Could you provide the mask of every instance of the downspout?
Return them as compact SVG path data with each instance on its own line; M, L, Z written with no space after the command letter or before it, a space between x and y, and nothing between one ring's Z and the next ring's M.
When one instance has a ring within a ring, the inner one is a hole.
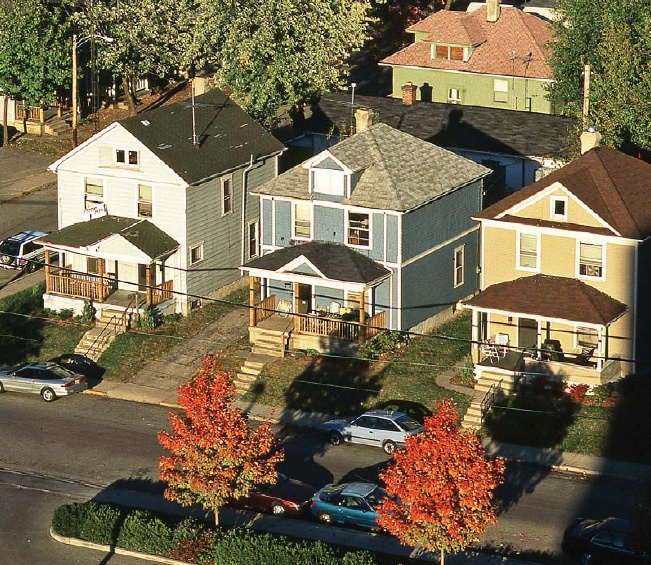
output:
M246 188L247 173L253 168L253 156L251 153L249 165L242 171L242 199L241 222L241 263L243 266L246 261L246 247L247 243L246 238Z

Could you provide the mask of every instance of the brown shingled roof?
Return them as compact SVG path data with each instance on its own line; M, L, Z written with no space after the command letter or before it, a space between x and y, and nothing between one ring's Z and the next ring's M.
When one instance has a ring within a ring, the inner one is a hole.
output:
M613 322L628 310L626 305L589 285L577 279L537 274L502 283L492 285L465 303L468 307L503 311L519 314L564 320L572 322L607 325Z
M486 7L471 12L439 11L410 27L408 31L429 32L425 41L419 41L389 56L381 62L388 65L407 65L434 69L462 71L485 74L492 74L543 79L552 79L552 74L548 62L550 54L547 45L553 38L551 27L542 19L514 8L503 8L499 19L495 22L486 22ZM480 44L474 51L467 62L453 60L431 59L431 42L467 45Z
M512 207L539 193L557 181L624 237L636 239L643 239L651 234L651 165L643 161L627 155L609 147L604 146L592 149L564 167L510 195L475 215L476 219L499 219L506 215Z

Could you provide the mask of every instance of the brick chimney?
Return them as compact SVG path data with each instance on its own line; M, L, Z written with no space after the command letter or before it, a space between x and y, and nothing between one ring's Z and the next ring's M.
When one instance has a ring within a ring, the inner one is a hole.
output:
M602 135L596 130L594 126L588 126L588 129L581 134L580 139L580 143L581 155L592 149L599 146Z
M486 18L488 22L497 22L500 16L500 0L486 0Z
M418 87L410 81L401 87L402 91L402 104L408 106L412 106L416 100L416 95Z
M358 108L355 112L354 116L355 118L355 132L358 133L366 129L373 124L373 118L374 114L373 110L365 108Z

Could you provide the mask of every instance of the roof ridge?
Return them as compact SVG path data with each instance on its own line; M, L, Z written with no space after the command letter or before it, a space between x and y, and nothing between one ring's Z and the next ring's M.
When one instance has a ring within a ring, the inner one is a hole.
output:
M380 157L383 170L384 170L391 185L390 187L395 195L397 201L404 207L404 201L397 187L398 185L394 178L393 172L389 166L386 158L381 146L378 142L375 132L378 128L371 128L373 127L367 129L372 135L376 150ZM393 129L388 126L388 128Z

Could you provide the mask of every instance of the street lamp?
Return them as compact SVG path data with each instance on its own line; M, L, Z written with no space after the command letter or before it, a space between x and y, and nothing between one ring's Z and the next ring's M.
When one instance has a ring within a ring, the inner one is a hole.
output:
M77 49L86 42L90 40L92 42L91 47L91 72L93 75L92 79L94 82L95 64L95 52L94 39L101 39L107 43L111 43L115 40L110 37L93 34L82 38L78 40L76 34L73 34L72 39L72 148L77 147L77 141L78 115L77 108L78 104L77 100L78 96L77 87ZM98 95L95 91L95 86L93 81L93 96Z

